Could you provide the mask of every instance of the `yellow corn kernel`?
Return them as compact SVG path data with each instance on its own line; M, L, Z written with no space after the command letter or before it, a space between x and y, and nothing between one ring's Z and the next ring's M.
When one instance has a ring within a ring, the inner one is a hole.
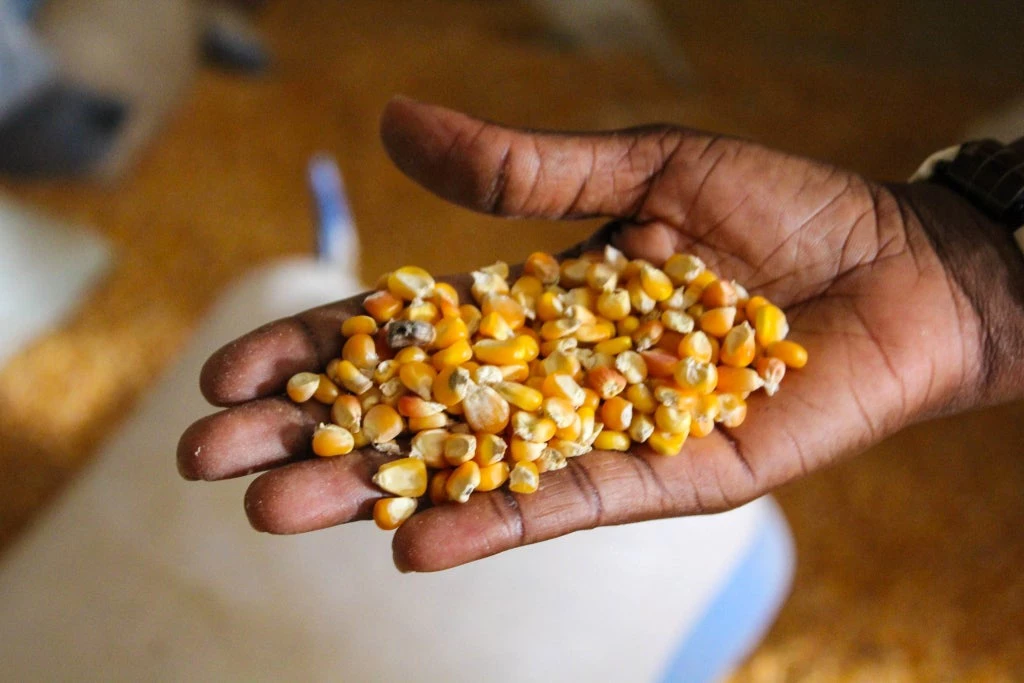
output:
M437 282L427 300L434 304L439 310L443 318L456 317L460 316L459 306L460 298L458 293L453 286L448 283L442 282Z
M480 322L479 330L479 334L493 339L502 340L509 339L515 336L514 331L501 315L495 312L484 315Z
M626 388L627 384L626 378L621 373L614 369L609 367L599 366L592 369L587 375L587 381L590 387L596 391L601 398L607 400L619 394Z
M540 332L542 339L550 341L560 339L573 334L583 325L579 320L567 318L558 318L543 323Z
M710 270L706 269L694 277L690 284L694 286L698 287L702 290L718 279L718 276Z
M736 314L736 307L724 307L720 308L707 309L699 316L700 329L708 334L719 338L723 337L732 329Z
M352 452L354 446L354 436L349 430L337 425L321 423L314 432L312 439L312 449L315 454L322 457L328 457L342 455Z
M403 420L396 410L390 406L382 403L372 407L365 413L361 433L365 433L371 443L378 444L393 440L404 430Z
M556 353L570 353L576 350L579 346L579 342L573 337L564 337L558 339L541 341L539 345L539 356L546 358Z
M510 406L491 386L477 386L471 388L463 401L464 418L474 432L490 433L498 433L507 426L510 416Z
M444 457L449 466L455 467L472 459L476 456L477 440L476 436L469 434L454 433L449 435L445 441L444 446Z
M660 405L656 410L654 416L654 420L658 430L671 434L689 433L691 421L691 413L666 405Z
M575 338L580 342L585 343L595 343L609 340L615 335L616 331L615 325L609 321L600 319L593 323L587 323L582 325L573 333Z
M782 359L771 357L762 357L756 361L755 368L758 374L764 382L763 389L768 396L772 396L779 390L781 382L785 375L787 367Z
M430 365L421 361L414 361L400 365L398 376L401 382L408 390L428 401L432 399L432 386L438 372Z
M435 326L435 338L433 344L434 348L441 349L446 349L455 343L469 338L469 333L468 328L464 320L460 317L446 317L439 321Z
M652 419L648 415L638 412L632 415L631 421L628 427L628 433L631 439L635 443L643 443L647 442L655 430L655 425Z
M545 376L551 374L560 373L574 376L580 372L581 368L580 362L574 352L554 351L540 362L540 364Z
M581 259L567 259L561 262L559 283L564 287L569 288L580 286L586 284L586 274L590 264L589 260Z
M363 410L358 398L349 394L345 394L339 396L335 401L331 409L331 418L334 423L344 428L353 433L361 430L361 423Z
M523 270L525 274L535 277L544 285L553 285L558 283L560 275L560 266L558 262L552 255L542 252L534 252L528 256L524 263Z
M378 385L383 384L397 377L400 365L398 361L394 359L389 359L380 362L375 369L372 378Z
M496 365L504 365L524 362L528 360L528 348L515 338L506 340L482 339L472 345L472 351L479 362Z
M426 322L432 325L442 318L441 312L436 305L428 301L423 301L412 303L403 310L399 317L405 320Z
M470 304L464 304L459 306L460 316L466 324L470 337L476 334L482 315L481 311L477 306Z
M443 412L420 417L412 417L408 418L408 427L410 431L416 432L447 427L450 421L448 415Z
M525 411L517 411L511 418L512 433L515 437L534 442L546 442L553 438L557 428L555 422L549 418L541 417L536 414Z
M760 295L756 295L749 298L744 307L746 315L747 321L756 321L756 313L759 308L771 302L768 299Z
M460 503L465 503L481 483L481 471L476 462L470 460L461 464L451 472L446 482L446 490L449 500Z
M381 465L372 479L373 483L383 490L397 496L417 498L425 494L427 489L428 479L426 464L422 459L414 457L405 457L388 462Z
M601 400L596 391L588 387L583 387L584 398L581 406L588 407L596 411L598 408Z
M681 286L690 284L695 278L706 270L704 262L699 258L691 254L673 254L664 264L663 269L666 274L676 286Z
M313 396L315 400L326 405L331 405L338 397L340 393L338 386L325 374L319 374L319 382Z
M369 315L373 317L378 324L382 324L392 319L401 312L403 305L402 300L385 290L381 290L370 294L364 299L363 306Z
M510 382L499 382L494 385L495 389L502 398L515 407L527 411L535 411L540 408L544 400L543 394L539 391L528 386L522 384Z
M372 407L382 402L383 398L383 395L379 388L371 384L370 388L363 393L357 396L361 407L364 414Z
M586 398L586 395L583 390L572 376L561 373L554 373L546 376L543 381L541 389L542 393L546 396L558 396L568 399L575 408L581 406Z
M500 436L493 434L481 434L477 436L477 445L474 459L482 469L499 462L504 459L508 447L506 441Z
M705 332L698 330L685 335L678 345L678 353L681 358L691 357L704 362L711 362L712 358L712 348L710 340Z
M491 314L498 314L513 330L517 330L525 325L526 319L526 315L522 305L508 295L492 295L483 300L481 308L484 317Z
M400 365L411 363L422 363L426 361L428 357L427 353L421 348L417 346L410 346L400 350L393 359Z
M476 489L477 491L486 492L495 490L499 488L508 480L510 471L508 463L500 461L488 465L480 467L480 482Z
M564 313L565 307L563 303L556 293L549 291L545 291L538 297L536 305L536 315L538 319L545 322L555 320L561 317Z
M302 403L311 399L316 392L320 382L320 375L316 373L306 372L301 372L292 376L289 380L286 387L286 392L290 399L297 403Z
M424 299L430 295L435 286L434 278L424 269L414 266L404 266L392 272L387 279L388 290L395 296L407 301L415 299Z
M641 285L648 296L656 302L667 299L672 295L674 288L670 278L661 270L649 264L645 264L640 270L639 274Z
M544 442L538 442L530 441L514 436L510 440L509 451L509 455L513 462L532 461L539 458L545 446Z
M625 351L615 357L614 366L617 371L626 379L627 383L633 385L641 383L645 381L648 375L647 364L643 357L638 353L634 351Z
M405 417L414 418L426 417L444 412L445 408L443 404L436 402L428 401L418 396L410 395L402 395L397 402L397 407L399 414Z
M582 420L578 412L576 412L567 426L557 429L555 433L555 438L568 441L575 441L582 437Z
M407 497L380 498L373 505L373 520L381 530L395 530L414 513L418 503L416 499Z
M364 431L353 433L354 445L354 449L361 449L366 447L370 445L369 439Z
M545 450L555 450L564 458L571 458L586 454L592 450L591 446L580 443L573 440L567 440L556 438L547 444ZM545 454L543 451L541 457L538 461L538 467L540 470L540 460L544 460ZM560 469L562 465L555 469Z
M720 406L720 411L717 419L724 427L733 428L740 426L745 420L747 413L747 404L741 396L730 393L719 394Z
M348 337L358 334L375 335L378 330L378 326L374 318L368 315L357 315L344 320L341 327L341 332L343 336Z
M627 316L616 322L616 333L621 336L632 336L639 327L641 323L640 319L633 315L627 315Z
M666 329L659 340L655 347L672 354L676 354L680 343L685 335L674 330Z
M691 412L693 419L691 426L691 434L701 437L706 436L713 428L714 423L717 419L719 415L721 407L720 399L718 394L709 394L701 396L697 404Z
M433 428L420 431L413 436L410 443L410 456L422 459L427 466L435 469L447 467L444 455L445 442L450 434L448 430L441 428Z
M432 504L436 506L448 502L448 498L446 488L446 484L451 472L451 469L440 469L432 475L428 488L428 496Z
M766 347L766 353L771 358L776 358L784 362L787 367L795 369L803 368L807 364L808 358L808 353L804 347L795 342L787 340L782 340L772 343Z
M652 389L654 399L657 404L676 408L682 410L687 410L697 402L697 394L685 391L669 383L656 385Z
M676 310L667 310L662 312L660 319L666 330L681 334L686 334L693 331L695 324L694 319L684 312ZM674 345L672 350L675 350Z
M685 311L690 317L698 321L705 311L704 305L698 303L686 308Z
M484 270L478 270L471 273L472 280L471 289L471 294L478 303L482 303L488 296L499 294L507 294L509 290L508 284L504 277L493 272L488 272Z
M509 489L515 493L526 494L531 494L537 491L539 487L539 471L536 465L530 461L520 461L511 469L509 477Z
M603 429L596 437L593 443L594 449L609 451L628 451L631 445L631 439L627 432Z
M606 428L610 430L620 431L624 431L628 429L633 419L633 405L625 399L619 396L615 396L604 402L600 409L601 419Z
M588 286L599 292L606 292L614 289L618 279L618 274L613 267L606 263L602 262L597 262L589 265L586 274L586 281Z
M736 326L725 335L720 347L720 362L726 365L736 367L744 367L753 362L756 348L754 329L746 322L745 322Z
M446 348L436 352L431 358L432 365L438 370L454 366L462 365L472 359L473 355L473 348L467 339L462 339L455 342Z
M531 388L542 390L544 378L544 375L535 375L528 378L524 383Z
M530 367L525 363L516 363L513 364L497 366L502 375L504 381L523 383L530 375Z
M757 309L755 313L754 324L757 340L763 347L768 348L771 344L784 339L788 335L789 327L785 314L781 309L772 304L765 304Z
M520 332L513 340L521 352L522 356L521 361L516 362L528 362L536 359L539 355L539 342L532 330L523 328Z
M701 394L707 394L714 390L718 381L718 374L716 366L693 358L685 358L677 363L673 372L673 376L676 382L683 390Z
M625 392L624 396L633 406L636 412L649 415L655 412L657 405L651 389L645 384L635 384L628 387Z
M588 407L580 407L577 412L581 419L581 434L576 441L590 445L593 439L604 425L596 421L596 410Z
M681 451L688 434L684 433L673 434L660 431L654 431L650 436L647 442L648 446L657 453L664 456L675 456Z
M644 351L650 349L656 345L664 333L665 329L664 324L657 320L649 320L639 324L637 328L632 335L632 339L638 351Z
M569 427L577 417L576 410L570 401L563 397L554 396L543 399L542 412L543 416L550 419L555 425L557 429Z
M599 314L605 318L612 321L621 321L629 315L631 308L631 304L629 294L625 289L616 289L609 291L603 291L598 297L596 303L596 308Z
M436 376L432 384L432 394L434 399L450 408L464 399L472 383L470 372L463 368L449 365L444 367Z
M539 473L543 473L562 469L567 466L567 461L566 457L560 450L546 446L537 460L533 462L537 467Z
M518 278L509 291L514 297L518 294L524 295L529 299L535 302L538 297L544 292L544 283L537 277L533 275L527 274Z
M715 280L707 285L703 290L701 297L701 303L708 309L737 306L738 301L738 296L735 288L729 281L723 280Z
M720 393L733 393L745 396L763 386L764 381L754 369L745 367L739 368L719 365L717 369L718 379L716 387Z
M626 288L633 310L641 314L647 314L654 310L657 302L649 295L643 287L639 276L633 276L627 283Z

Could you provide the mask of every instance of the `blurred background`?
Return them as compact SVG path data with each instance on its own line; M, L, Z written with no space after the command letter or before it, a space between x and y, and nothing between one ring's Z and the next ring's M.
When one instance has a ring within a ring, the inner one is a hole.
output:
M867 2L752 2L489 0L190 2L186 0L0 0L0 228L23 214L66 237L59 250L44 248L26 280L8 263L5 289L55 287L54 321L35 321L6 303L4 326L35 325L31 338L16 338L0 361L0 556L72 480L179 352L223 287L263 262L314 248L305 165L320 150L335 155L344 175L362 250L359 275L366 281L398 265L415 262L439 273L566 247L594 230L595 224L506 223L445 205L394 170L378 143L377 118L388 98L398 92L500 121L534 128L595 129L664 121L736 135L886 179L905 179L929 153L972 136L1018 137L1024 133L1024 16L1016 0ZM795 533L798 561L792 594L763 644L734 676L737 681L812 680L1018 680L1024 668L1024 426L1024 405L1017 404L911 428L857 458L780 490L777 497Z

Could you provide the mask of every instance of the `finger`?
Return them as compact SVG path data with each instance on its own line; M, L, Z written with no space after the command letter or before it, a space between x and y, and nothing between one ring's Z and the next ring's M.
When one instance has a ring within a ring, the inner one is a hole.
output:
M362 450L342 457L314 459L296 463L265 473L253 481L245 495L245 511L252 525L256 530L279 534L291 534L312 531L356 520L370 518L374 501L385 495L371 483L371 478L381 464L391 458L372 450Z
M311 452L311 436L317 424L329 419L329 408L314 401L296 405L283 396L248 403L204 417L193 424L185 431L179 441L177 452L178 470L185 479L217 480L241 476L309 456Z
M530 216L556 218L599 216L630 217L637 216L651 187L669 160L696 159L708 143L708 137L675 127L661 126L592 134L567 134L521 131L486 122L455 111L396 97L388 104L381 118L381 134L386 149L397 166L412 178L440 196L479 211L508 216Z
M757 496L748 473L730 452L731 447L723 435L715 433L705 439L689 441L681 454L675 457L596 452L570 460L566 469L543 474L539 491L525 496L504 490L474 495L465 505L443 505L418 513L400 527L393 540L394 562L402 571L436 571L579 530L601 526L728 509Z
M344 320L357 312L358 306L353 300L316 308L294 316L269 323L227 344L212 355L203 366L200 376L200 388L204 396L211 404L221 406L233 405L260 397L283 392L289 377L298 372L307 371L319 372L330 359L340 355L342 340L339 327Z

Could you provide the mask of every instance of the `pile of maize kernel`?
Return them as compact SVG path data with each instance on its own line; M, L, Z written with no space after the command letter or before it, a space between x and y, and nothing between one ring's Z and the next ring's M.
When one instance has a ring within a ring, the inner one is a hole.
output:
M380 466L372 482L389 495L376 501L372 515L379 528L395 529L413 514L423 496L436 505L448 502L465 503L474 491L491 491L507 484L511 491L528 495L538 489L541 474L566 467L567 460L597 450L627 451L636 443L664 456L678 455L688 437L706 437L718 424L731 429L746 419L748 395L758 390L773 396L788 369L806 365L807 350L786 338L789 330L785 313L762 296L752 296L737 282L718 278L696 255L674 254L660 269L643 260L630 260L611 246L560 262L545 252L531 254L511 286L508 266L500 262L472 273L472 303L462 303L455 289L414 265L383 275L376 290L364 299L365 314L352 317L342 323L343 353L320 373L302 372L290 378L286 393L296 402L315 400L331 406L331 422L319 425L312 438L313 453L323 457L339 456L367 446L400 457Z

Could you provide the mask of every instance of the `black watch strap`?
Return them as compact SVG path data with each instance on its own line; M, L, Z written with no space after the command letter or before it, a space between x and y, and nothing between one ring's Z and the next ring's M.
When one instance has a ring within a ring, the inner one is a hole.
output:
M1005 225L1014 233L1020 247L1024 252L1024 137L1006 145L989 139L968 142L956 147L938 152L926 161L911 180L928 180L944 184L965 197L994 220Z

